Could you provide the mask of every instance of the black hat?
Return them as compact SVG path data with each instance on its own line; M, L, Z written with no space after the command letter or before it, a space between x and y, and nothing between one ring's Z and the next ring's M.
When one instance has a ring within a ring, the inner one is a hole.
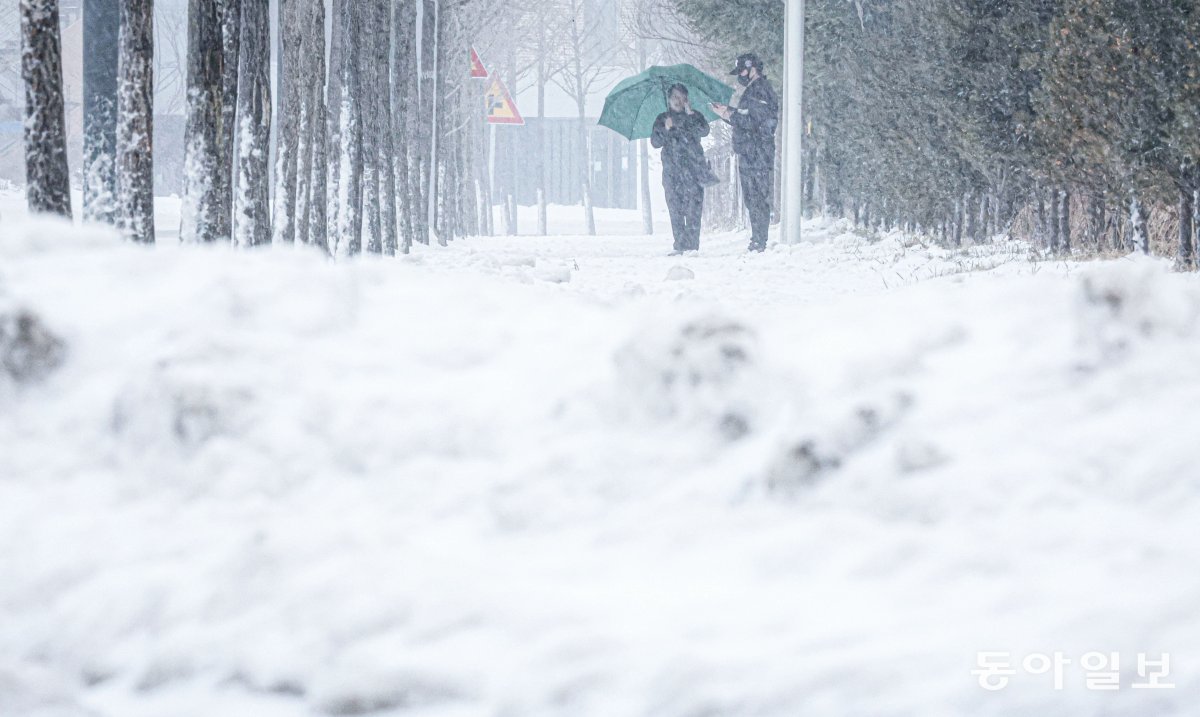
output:
M758 69L761 73L763 68L763 64L760 58L754 53L744 53L737 58L737 63L734 69L729 73L732 75L738 75L746 69L753 67Z

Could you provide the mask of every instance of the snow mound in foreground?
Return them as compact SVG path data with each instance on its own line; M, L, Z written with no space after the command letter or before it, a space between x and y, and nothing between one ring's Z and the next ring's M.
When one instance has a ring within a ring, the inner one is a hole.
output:
M1188 714L1200 668L1194 528L1200 479L1180 430L1200 402L1187 314L1169 313L1196 289L1193 278L1142 278L1140 265L1076 279L1008 276L919 285L875 299L843 297L816 306L728 307L700 287L684 301L633 295L614 282L609 303L571 292L576 284L442 270L433 262L354 261L337 266L306 250L233 251L222 247L140 249L101 234L77 242L61 224L8 228L0 242L0 306L23 306L41 329L19 333L63 346L54 368L0 392L0 713L59 715L643 715ZM1175 692L1056 690L1029 676L999 694L981 690L971 673L978 650L1029 652L1172 652ZM1139 350L1081 373L1082 357L1117 329L1138 334ZM753 280L784 285L795 277L734 263L727 278L709 265L704 286ZM810 250L826 267L848 260L832 242ZM1171 331L1132 331L1152 319Z
M1141 345L1163 339L1188 339L1194 337L1200 326L1200 288L1192 275L1174 273L1168 261L1135 255L1124 260L1089 269L1082 278L1080 296L1080 328L1082 344L1095 360L1116 360Z

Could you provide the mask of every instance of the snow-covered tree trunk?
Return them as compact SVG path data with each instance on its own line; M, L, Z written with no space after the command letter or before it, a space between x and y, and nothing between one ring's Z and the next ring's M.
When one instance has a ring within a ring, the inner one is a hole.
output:
M221 128L223 91L223 49L219 0L189 0L188 20L187 117L185 132L185 187L181 210L180 240L185 243L214 241L219 238L221 203L216 179L222 160Z
M1193 246L1192 267L1196 269L1198 262L1196 256L1197 251L1200 250L1200 232L1200 186L1193 188L1192 197L1192 212L1191 223L1193 231ZM1200 170L1196 170L1196 172L1193 176L1193 181L1200 182Z
M382 116L386 111L389 92L386 83L389 57L386 48L388 37L388 19L387 6L377 0L366 3L359 9L363 33L359 39L359 71L363 151L363 210L367 252L375 254L383 253L386 221L384 208L384 197L383 134Z
M297 120L297 164L295 190L296 206L294 219L296 238L299 243L324 245L325 204L324 181L318 181L318 174L323 179L326 171L323 160L318 160L318 143L323 141L326 130L324 106L325 64L324 2L307 2L298 19L302 26L301 33L298 71L302 75L299 81L300 103Z
M426 200L426 225L441 246L445 246L447 242L444 232L443 214L444 200L440 193L446 187L445 180L446 161L442 138L444 134L445 115L444 108L446 88L442 59L448 48L445 41L446 25L442 17L440 0L433 0L432 6L425 5L432 12L425 18L429 25L428 37L432 38L432 45L429 49L430 64L423 69L430 74L430 105L433 111L429 117L429 181L425 188Z
M1139 194L1135 191L1131 193L1130 205L1131 242L1133 250L1149 254L1149 242L1147 220Z
M1190 269L1194 267L1195 249L1193 226L1193 191L1189 182L1181 181L1179 189L1179 264L1181 268Z
M579 180L581 187L583 208L587 235L596 235L595 217L593 207L591 174L592 170L592 156L590 134L590 126L586 114L586 94L583 86L580 54L582 50L577 48L573 62L576 69L576 80L577 88L576 101L581 159L581 171Z
M418 80L416 70L416 28L417 4L411 0L395 0L393 7L393 31L391 65L391 108L395 155L396 195L399 232L399 250L408 254L414 239L415 216L417 204L414 200L414 187L419 185L419 177L414 159L413 142L415 108L418 104Z
M373 4L373 78L372 101L375 120L378 185L380 222L382 226L382 249L387 256L394 256L398 248L398 234L396 164L392 106L391 55L392 27L392 14L389 3L377 0Z
M120 8L117 0L85 0L83 7L83 110L84 114L83 179L83 215L85 220L112 224L115 220L116 194L115 168L118 82L118 43L120 20Z
M432 192L435 206L434 218L430 221L439 246L446 246L453 234L452 221L450 216L451 188L456 186L450 178L454 161L454 147L450 141L450 133L447 129L453 122L448 111L448 90L446 78L446 56L451 46L447 36L450 23L443 17L439 17L435 57L434 102L435 109L432 129L434 140L431 152L433 158L434 180L428 190Z
M965 236L973 242L978 242L976 227L977 227L977 218L976 214L973 210L973 198L971 193L967 193L962 200L963 211L966 221Z
M332 253L328 236L330 191L327 185L328 175L328 166L333 163L328 161L328 134L315 124L313 130L312 202L309 238L311 244L321 247L327 252ZM318 107L320 120L323 126L326 121L327 105L322 102Z
M538 219L537 231L540 236L548 235L547 186L545 156L546 148L546 86L549 79L547 66L549 49L547 40L546 13L546 3L539 3L538 8L537 59L536 77L538 122L536 164Z
M338 230L340 219L340 166L342 83L343 64L342 53L343 17L347 0L330 0L331 14L329 53L327 73L326 111L327 131L326 154L327 236L328 248L332 254L338 251Z
M302 86L301 53L305 4L315 0L279 0L279 56L277 60L279 103L275 157L272 230L274 243L295 243L296 237L297 181L299 158L300 111Z
M239 43L239 80L235 138L236 152L236 178L233 200L233 238L236 245L246 247L265 245L271 241L269 195L269 145L271 121L270 49L269 0L244 0L241 13L241 33Z
M234 167L237 149L234 143L237 109L241 12L242 0L218 0L218 9L221 26L222 65L220 125L218 135L220 146L219 162L214 177L214 190L217 197L218 209L214 232L215 236L222 240L230 240L232 236L232 196L235 179Z
M119 74L117 155L118 225L131 240L152 244L155 240L153 180L153 0L122 0L119 39Z
M25 88L24 136L26 171L26 192L29 210L34 213L51 213L71 217L70 184L66 150L66 139L58 0L20 0L22 46L22 72Z
M1060 223L1060 230L1059 234L1061 239L1063 252L1069 254L1072 250L1072 241L1070 207L1071 196L1069 192L1065 190L1059 194L1058 213L1058 219Z
M951 238L954 247L961 247L962 241L963 224L962 217L963 216L961 200L956 199L953 206L953 215L951 231Z
M434 73L438 0L416 0L418 10L414 29L417 42L415 50L418 91L418 101L411 106L410 127L415 128L412 139L415 145L413 163L412 197L414 204L413 222L415 239L420 243L429 244L432 229L428 210L430 187L436 176L430 168L435 105Z
M362 198L361 193L363 181L361 119L361 99L358 56L360 51L358 17L360 4L351 0L344 0L340 4L339 30L342 38L339 60L340 86L338 115L339 119L337 157L337 200L338 218L335 238L338 255L355 255L362 251Z

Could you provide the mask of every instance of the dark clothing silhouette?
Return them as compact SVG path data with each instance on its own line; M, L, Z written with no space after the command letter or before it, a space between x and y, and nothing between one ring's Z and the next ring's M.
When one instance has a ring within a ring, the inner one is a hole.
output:
M702 217L705 180L709 173L700 140L710 133L708 122L699 112L675 112L669 110L656 118L651 139L651 146L662 149L663 183L672 224L675 251L698 251ZM673 127L667 130L666 122L670 117Z
M752 233L750 250L762 251L766 248L774 183L773 178L775 158L775 134L779 120L779 102L775 92L766 78L760 76L746 87L736 108L732 107L729 122L733 128L733 148L738 157L739 174L743 197L749 213Z

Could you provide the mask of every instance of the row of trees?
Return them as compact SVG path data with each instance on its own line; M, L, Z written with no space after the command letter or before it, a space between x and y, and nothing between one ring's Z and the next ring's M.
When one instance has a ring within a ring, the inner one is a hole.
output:
M314 244L337 254L406 252L412 244L492 232L491 140L483 115L483 84L470 81L467 48L476 45L514 92L533 87L538 105L525 113L545 118L547 88L556 88L573 102L578 117L583 218L588 232L596 233L592 204L589 100L624 73L643 70L657 49L639 39L638 16L646 2L594 2L590 0L279 0L276 14L278 45L273 49L269 0L189 0L187 22L185 176L180 233L183 242L231 241L247 247L273 242ZM85 219L116 224L135 240L153 243L153 0L87 0L85 22L85 141L83 185ZM27 143L29 200L34 211L71 212L62 126L61 65L58 60L57 0L25 0L31 137ZM545 158L541 152L512 159L512 170L533 174L539 187L538 233L548 233ZM650 232L648 157L643 149L640 160L645 229ZM515 197L502 202L507 231L518 231ZM544 147L544 123L521 131L539 132L535 146Z
M247 247L276 242L312 244L340 254L405 251L414 243L479 233L489 227L481 88L467 82L467 48L502 0L332 0L332 22L327 25L325 1L278 0L278 50L272 54L269 0L189 0L185 160L186 173L180 232L183 242L231 241ZM85 87L84 218L114 223L135 241L153 242L153 0L89 0L85 17ZM67 167L57 0L22 0L25 78L27 93L27 194L32 211L71 215L70 175ZM269 77L274 53L277 76Z
M809 124L804 198L811 209L849 215L865 223L905 224L938 234L950 245L1007 231L1037 240L1056 251L1152 249L1176 254L1183 265L1194 266L1200 150L1200 6L1185 0L807 0L805 112ZM783 3L752 0L670 0L703 38L715 43L757 50L780 68L783 36ZM1151 238L1153 225L1172 228Z

